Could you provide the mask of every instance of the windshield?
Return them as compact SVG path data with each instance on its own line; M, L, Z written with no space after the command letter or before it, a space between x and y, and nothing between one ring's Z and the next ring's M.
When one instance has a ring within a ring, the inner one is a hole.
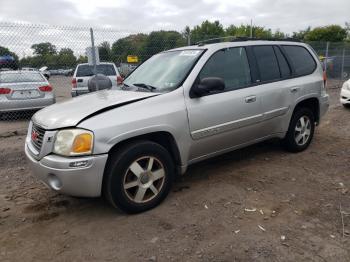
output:
M9 73L3 72L0 73L0 83L14 83L33 82L44 82L46 81L42 76L40 73L32 71L28 71L26 72L20 72L12 73L14 72Z
M116 76L116 72L114 66L111 64L98 64L100 65L96 65L96 74L103 74L107 76ZM93 65L79 65L77 71L76 76L79 77L83 77L90 76L94 75L93 70Z
M200 50L189 50L171 51L157 54L152 57L142 64L124 80L124 84L131 86L131 85L138 86L146 85L153 88L155 92L168 92L177 88L183 81L204 50Z

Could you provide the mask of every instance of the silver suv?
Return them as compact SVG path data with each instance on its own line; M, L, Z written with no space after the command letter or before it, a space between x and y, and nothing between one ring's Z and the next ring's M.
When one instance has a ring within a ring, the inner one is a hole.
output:
M208 158L272 138L280 138L287 149L292 152L298 152L307 148L312 140L315 126L328 109L329 104L324 82L322 66L312 49L306 44L281 41L240 41L185 47L162 52L147 60L125 79L122 90L103 90L48 107L36 113L32 118L26 140L25 151L33 170L33 174L55 191L75 196L96 197L102 195L114 206L131 213L141 212L156 206L166 197L177 174L184 174L189 165Z

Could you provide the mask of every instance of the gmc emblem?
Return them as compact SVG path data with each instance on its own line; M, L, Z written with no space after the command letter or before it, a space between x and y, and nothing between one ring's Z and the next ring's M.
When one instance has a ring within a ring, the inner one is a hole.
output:
M33 129L31 136L32 141L37 141L37 140L39 136L39 134L35 131Z

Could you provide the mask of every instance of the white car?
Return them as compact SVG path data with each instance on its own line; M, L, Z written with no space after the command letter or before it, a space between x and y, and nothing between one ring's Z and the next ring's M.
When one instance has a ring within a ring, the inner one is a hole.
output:
M89 93L88 84L89 79L96 74L102 74L106 76L110 79L112 83L112 87L115 87L121 85L123 81L123 79L114 63L101 63L96 66L96 73L93 72L93 65L86 63L83 64L78 64L73 75L72 82L72 89L71 93L72 97L84 94Z
M350 79L344 83L342 87L340 97L340 101L344 107L350 108Z
M42 67L39 69L28 67L24 67L20 70L25 71L38 71L44 75L47 80L49 80L50 76L51 76L51 72L47 70L48 68L49 67L45 66L43 67Z

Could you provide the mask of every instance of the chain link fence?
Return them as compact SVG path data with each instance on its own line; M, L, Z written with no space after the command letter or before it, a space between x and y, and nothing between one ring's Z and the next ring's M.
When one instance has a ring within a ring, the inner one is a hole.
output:
M51 104L72 97L71 91L79 85L72 77L78 64L85 63L89 60L87 54L95 46L99 53L92 52L100 62L114 63L122 77L125 77L141 63L156 53L173 48L187 45L205 39L198 39L188 33L181 33L174 31L157 31L146 33L140 33L136 31L126 31L107 28L69 27L0 22L0 123L9 120L28 120L36 110ZM350 77L350 43L311 42L310 44L318 54L323 62L329 78L344 80ZM104 73L103 68L86 68L85 73L87 77L97 73Z

